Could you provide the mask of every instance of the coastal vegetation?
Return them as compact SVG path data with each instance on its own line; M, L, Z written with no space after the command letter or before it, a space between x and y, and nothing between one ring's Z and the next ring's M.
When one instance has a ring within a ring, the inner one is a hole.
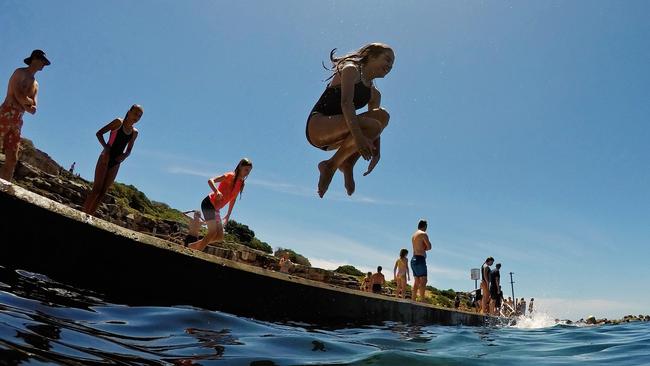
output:
M355 267L351 265L343 265L334 270L334 272L350 275L359 277L360 276L366 276L363 272L359 270Z

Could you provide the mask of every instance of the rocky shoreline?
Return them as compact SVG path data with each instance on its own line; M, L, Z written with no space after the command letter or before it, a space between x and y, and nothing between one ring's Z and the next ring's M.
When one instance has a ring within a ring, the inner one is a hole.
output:
M22 138L19 157L14 176L14 183L33 192L78 210L81 209L87 193L93 187L90 182L62 167L46 153L36 148L30 140ZM96 212L97 217L126 228L170 241L180 245L186 234L188 221L181 212L161 203L155 202L153 204L163 207L167 215L176 219L159 218L147 214L139 204L128 204L112 189L107 194ZM279 270L279 258L264 252L233 241L226 241L217 245L212 245L205 249L207 253L227 259L273 270ZM357 277L323 269L298 264L294 264L289 274L305 278L351 289L359 289L360 283ZM149 201L144 194L133 187L125 186L144 196L143 200ZM4 155L0 153L0 165L4 164Z

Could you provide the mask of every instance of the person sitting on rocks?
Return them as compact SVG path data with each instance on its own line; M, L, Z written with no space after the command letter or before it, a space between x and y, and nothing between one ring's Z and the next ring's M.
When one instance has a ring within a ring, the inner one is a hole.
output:
M138 135L138 131L134 126L141 118L143 114L143 109L140 105L134 104L128 111L126 115L123 119L117 118L101 128L96 134L98 140L103 147L103 150L98 159L96 167L92 190L88 195L84 204L83 211L88 214L93 215L105 194L113 183L115 179L121 164L130 154ZM104 134L111 132L107 143L104 138Z
M291 268L293 267L293 263L290 259L288 253L284 253L280 259L279 264L280 268L280 272L285 273L289 273Z
M370 287L370 283L372 276L372 272L367 272L367 275L363 280L360 287L361 291L368 292L370 292L371 286Z
M192 219L189 223L188 229L188 233L184 239L184 246L199 240L199 232L201 227L204 222L202 219L201 214L198 210L191 210L189 211L183 212L184 214L193 213Z
M370 281L371 285L372 292L377 294L381 294L382 292L382 288L385 283L385 278L384 276L381 272L383 267L379 266L377 268L377 273L373 274Z

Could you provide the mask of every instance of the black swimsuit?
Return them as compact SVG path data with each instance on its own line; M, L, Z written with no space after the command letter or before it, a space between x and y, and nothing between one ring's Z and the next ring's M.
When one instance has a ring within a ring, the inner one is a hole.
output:
M112 132L111 135L116 134L109 139L109 158L108 167L109 169L115 166L121 164L116 160L118 156L124 153L124 151L133 136L133 132L130 134L126 134L123 129L122 125L116 132Z
M310 144L316 147L324 150L328 150L329 146L317 146L310 140L308 132L309 119L313 116L314 113L319 113L326 116L341 115L343 114L341 106L341 89L340 85L332 87L328 86L323 93L311 111L307 121L306 132L307 139ZM371 97L371 88L367 86L361 81L355 83L353 101L354 105L357 110L367 105Z

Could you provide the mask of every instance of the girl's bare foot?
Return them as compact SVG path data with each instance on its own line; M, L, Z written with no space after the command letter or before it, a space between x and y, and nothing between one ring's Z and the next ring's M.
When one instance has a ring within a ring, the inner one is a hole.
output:
M348 195L352 195L355 190L355 183L353 174L353 170L354 166L350 164L346 161L338 168L342 173L344 177L344 185Z
M319 162L318 167L320 174L318 185L318 195L322 198L326 192L330 184L334 174L336 170L331 167L331 163L327 160Z

